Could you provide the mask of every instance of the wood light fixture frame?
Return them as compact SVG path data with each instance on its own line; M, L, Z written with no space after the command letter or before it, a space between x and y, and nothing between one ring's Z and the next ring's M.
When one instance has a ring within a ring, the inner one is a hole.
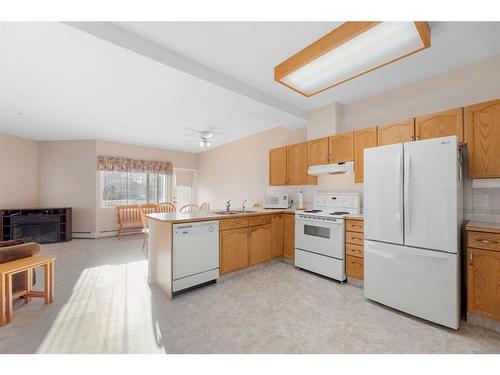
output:
M384 66L418 52L431 46L431 33L430 28L427 22L414 22L417 31L423 43L423 47L374 67L346 79L340 81L311 93L304 92L281 80L286 76L311 62L377 25L381 23L380 21L375 22L353 21L351 22L346 22L278 65L274 69L274 79L279 83L307 97L314 95Z

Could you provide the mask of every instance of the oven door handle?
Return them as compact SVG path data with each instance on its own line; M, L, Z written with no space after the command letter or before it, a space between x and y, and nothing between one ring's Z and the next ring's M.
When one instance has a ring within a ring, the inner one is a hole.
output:
M326 220L325 221L321 220L310 219L300 218L296 218L296 224L304 223L311 224L311 223L316 224L319 226L324 225L343 225L343 221L339 220L334 221Z

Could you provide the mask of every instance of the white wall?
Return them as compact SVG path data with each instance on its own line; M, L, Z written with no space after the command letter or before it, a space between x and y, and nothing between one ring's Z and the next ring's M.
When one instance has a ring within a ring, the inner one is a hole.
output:
M38 181L37 180L37 142L27 139L6 134L0 133L0 208L27 208L36 207L38 203L37 190Z
M198 202L209 201L213 208L224 208L226 200L232 200L233 207L240 207L244 198L248 199L249 207L257 202L262 202L267 190L268 182L268 149L304 141L306 137L306 127L294 130L278 127L273 129L256 134L234 142L216 147L198 154Z
M51 207L73 207L73 232L88 233L94 234L96 226L96 172L96 141L44 141L38 143L38 171L39 179L38 200L40 206Z

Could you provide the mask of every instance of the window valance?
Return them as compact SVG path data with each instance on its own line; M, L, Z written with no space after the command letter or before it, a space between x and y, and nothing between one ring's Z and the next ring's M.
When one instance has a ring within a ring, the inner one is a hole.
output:
M172 174L172 166L171 162L150 160L142 160L110 156L97 156L97 171L108 171L131 172L151 173Z

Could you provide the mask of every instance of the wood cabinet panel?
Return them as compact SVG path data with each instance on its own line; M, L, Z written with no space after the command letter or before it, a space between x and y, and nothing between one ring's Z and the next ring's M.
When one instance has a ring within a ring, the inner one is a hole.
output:
M284 234L283 227L283 215L276 214L278 215L272 215L271 234L271 258L283 256L283 244L284 240L283 238Z
M269 150L269 186L277 186L286 185L287 161L287 146Z
M330 163L337 163L350 161L354 160L354 132L348 132L329 137Z
M308 175L308 142L303 142L293 145L287 146L287 176L286 180L288 185L300 185L315 184L317 179L314 177Z
M479 249L489 250L496 251L500 251L500 234L495 233L469 231L467 233L467 246Z
M359 245L364 245L364 240L363 233L354 232L346 231L346 235L345 239L346 243L349 243Z
M468 271L467 275L468 279L467 286L468 299L467 297L468 311L470 312L482 315L493 319L500 320L500 252L474 249L468 249Z
M463 108L457 108L446 111L435 113L429 115L421 116L415 118L415 130L416 140L421 140L456 135L458 138L459 142L464 142L464 131L463 112Z
M363 166L364 155L363 153L365 148L376 147L377 145L377 127L370 128L364 129L354 132L354 158L355 180L356 183L363 183L363 175L364 171Z
M221 219L219 222L219 228L221 231L223 230L240 228L248 226L249 220L248 218L244 218L240 217L241 218L235 218Z
M345 227L347 231L358 232L363 233L364 231L364 224L363 220L351 220L347 219L345 222Z
M349 255L346 255L346 274L349 276L354 277L359 279L363 279L364 277L364 259L362 258L357 257Z
M395 123L384 125L378 126L378 146L407 142L415 140L415 133L414 118Z
M283 246L283 256L290 259L294 259L295 247L295 216L292 214L284 214L283 217L283 229L284 233L283 240L284 241Z
M500 100L491 101L470 106L464 108L466 127L466 137L468 145L469 178L500 178Z
M364 246L360 245L353 245L355 244L346 243L345 246L345 251L347 255L348 255L365 258L364 257Z
M240 228L238 229L233 229L222 231L220 233L220 273L223 274L231 272L249 266L249 235L248 228Z
M262 225L271 223L271 215L264 215L260 216L253 216L248 218L248 225L251 226Z
M250 228L249 258L249 264L254 265L269 260L271 257L270 249L271 239L271 228L270 223L266 225L256 226Z
M329 137L308 141L309 164L310 166L315 165L329 164Z

